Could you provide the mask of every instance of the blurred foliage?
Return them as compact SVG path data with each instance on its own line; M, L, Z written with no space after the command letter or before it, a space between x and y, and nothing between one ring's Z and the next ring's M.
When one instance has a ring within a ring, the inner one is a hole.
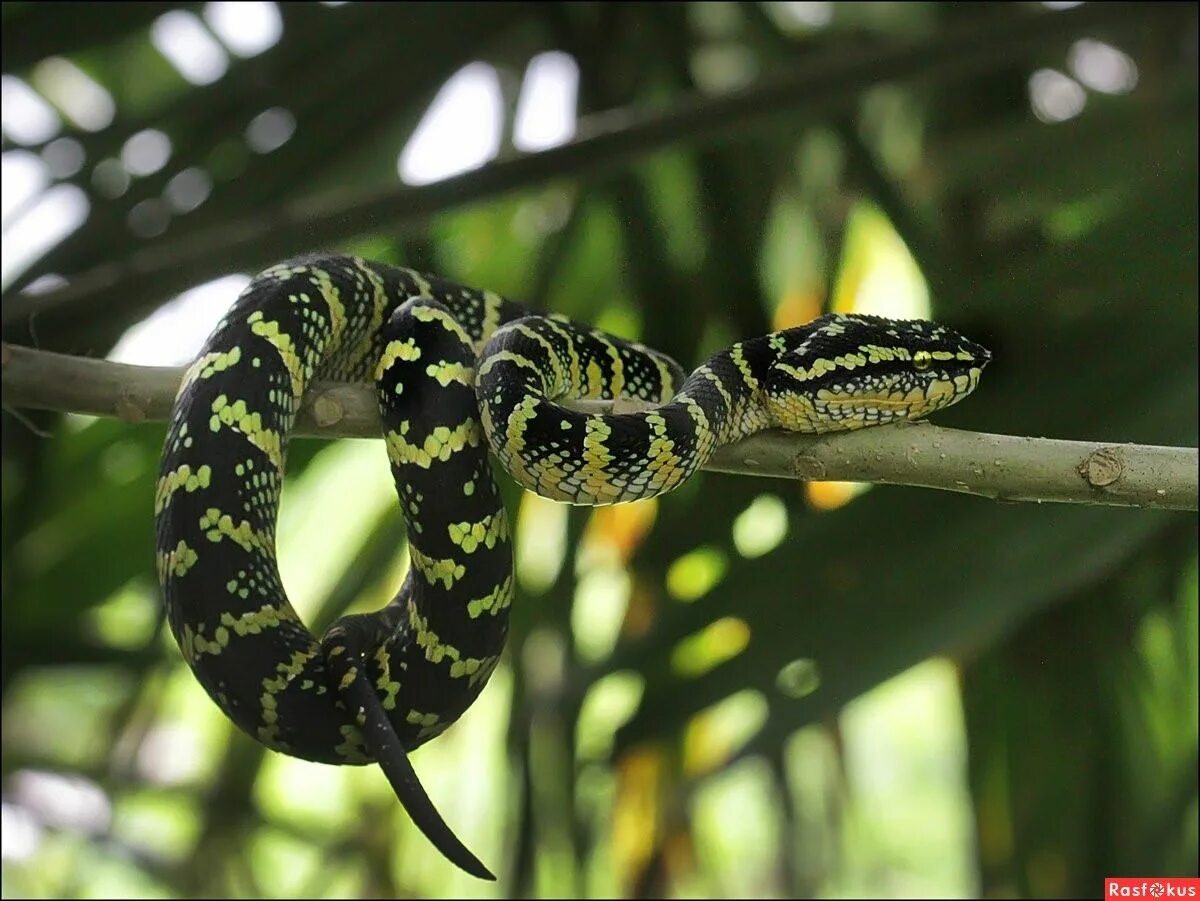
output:
M228 725L192 679L162 623L153 575L151 493L164 428L5 410L3 436L3 888L5 896L107 896L960 895L1063 897L1096 895L1105 875L1197 873L1197 587L1195 515L1111 508L997 504L966 496L883 486L860 491L703 474L668 498L610 510L567 509L505 488L517 521L519 591L507 659L473 710L414 760L445 817L501 878L497 887L473 882L430 851L373 769L318 767L267 753ZM511 118L527 61L554 48L578 60L580 117L625 108L644 116L804 71L816 85L845 58L913 47L907 64L813 116L804 103L751 130L732 121L713 141L678 140L620 170L530 181L514 192L457 196L414 228L366 216L342 248L430 269L638 338L693 364L728 342L836 309L907 299L994 349L996 358L974 398L938 417L945 424L1015 434L1194 446L1197 441L1196 7L1039 4L283 4L281 41L205 86L189 85L150 45L150 26L173 4L3 4L4 73L37 84L46 57L66 57L113 96L116 118L96 132L64 124L85 162L57 179L86 192L88 220L8 286L5 305L41 275L77 278L115 260L154 264L286 207L301 217L309 199L394 190L397 156L441 84L473 59L496 67L506 112L502 159L513 158ZM298 609L317 630L345 611L383 604L407 566L401 527L378 443L294 441L280 529L282 571ZM135 288L5 324L5 339L98 356L170 294ZM94 173L145 127L170 137L170 163L107 194ZM211 175L211 196L140 238L137 215L187 166ZM296 133L269 154L247 151L243 130L264 108L292 114ZM1089 41L1122 51L1137 80L1107 84L1083 58ZM236 269L215 254L190 263L194 283ZM49 146L19 147L6 133L3 153L54 154Z

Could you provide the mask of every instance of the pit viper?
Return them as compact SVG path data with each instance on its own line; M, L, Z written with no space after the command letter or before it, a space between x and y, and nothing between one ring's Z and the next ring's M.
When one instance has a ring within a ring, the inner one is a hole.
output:
M531 316L501 296L412 271L343 255L304 256L268 268L252 280L187 369L170 417L155 495L157 570L171 630L196 679L233 723L269 748L311 761L338 764L379 763L413 821L446 857L477 877L492 875L447 827L419 783L406 754L447 729L478 697L503 652L514 590L511 527L489 464L489 450L522 487L573 504L602 505L653 497L681 485L721 446L770 427L810 433L844 430L922 417L972 392L991 354L951 329L934 323L832 313L805 325L739 343L715 355L688 376L666 354L557 316ZM405 522L411 566L394 600L375 613L343 616L318 639L302 622L287 599L276 560L276 525L289 434L304 391L315 380L375 383L388 457ZM583 413L562 404L570 399L617 399L643 402L637 412Z

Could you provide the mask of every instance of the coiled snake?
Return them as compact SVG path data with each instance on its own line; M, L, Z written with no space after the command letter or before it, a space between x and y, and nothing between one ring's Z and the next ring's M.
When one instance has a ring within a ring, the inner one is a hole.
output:
M489 448L522 486L554 499L593 506L653 497L681 485L718 447L766 428L822 433L915 418L956 402L974 389L990 352L940 324L831 314L806 325L740 343L710 359L686 378L676 362L656 351L559 318L524 317L520 307L495 295L403 269L340 255L302 257L269 268L251 282L186 373L172 413L156 489L157 567L171 629L196 678L234 723L268 747L304 759L336 764L379 762L413 821L450 860L477 877L492 876L444 823L417 780L406 753L441 733L462 714L482 690L503 649L514 588L509 523L489 466ZM377 613L342 617L319 640L303 625L287 599L275 559L275 530L288 436L304 389L313 380L375 381L391 467L407 528L411 568L396 598ZM640 412L600 415L572 411L558 402L573 398L634 399L658 405Z

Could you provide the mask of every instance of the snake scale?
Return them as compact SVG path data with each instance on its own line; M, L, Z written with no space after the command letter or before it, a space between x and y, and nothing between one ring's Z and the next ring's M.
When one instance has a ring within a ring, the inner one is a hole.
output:
M990 352L940 324L829 314L808 324L739 343L711 358L688 376L663 353L557 317L526 316L521 307L496 295L409 270L339 255L311 255L272 266L252 280L187 370L170 419L156 491L157 568L171 630L198 681L231 720L268 748L331 765L378 762L415 823L443 854L476 877L493 877L451 831L420 786L406 754L448 728L476 699L503 652L514 588L510 525L489 465L489 449L522 486L552 499L593 506L653 497L681 485L722 445L769 427L812 433L850 429L924 416L972 392ZM286 597L275 556L275 531L288 437L304 389L315 379L376 383L386 447L407 530L411 567L395 599L376 613L343 616L319 639L304 626ZM619 399L645 402L639 412L586 414L561 405L568 399Z

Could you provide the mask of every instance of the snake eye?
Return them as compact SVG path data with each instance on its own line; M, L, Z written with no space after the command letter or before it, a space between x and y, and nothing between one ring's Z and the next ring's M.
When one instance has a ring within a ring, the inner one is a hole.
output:
M912 356L912 363L914 368L919 371L926 371L931 367L933 360L932 356L928 351L918 350Z

